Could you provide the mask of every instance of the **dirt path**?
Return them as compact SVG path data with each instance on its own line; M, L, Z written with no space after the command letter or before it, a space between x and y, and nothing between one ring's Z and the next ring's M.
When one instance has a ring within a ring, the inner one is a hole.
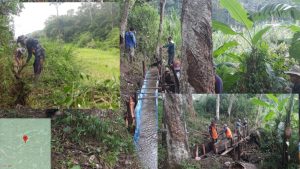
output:
M145 99L140 99L135 109L137 121L137 127L135 133L135 141L137 148L138 156L143 167L147 169L158 169L157 158L157 122L157 96L156 98L153 96L157 95L157 89L154 88L158 86L157 80L153 80L157 77L158 72L156 68L151 68L148 72L146 76L146 80L141 91L140 97Z

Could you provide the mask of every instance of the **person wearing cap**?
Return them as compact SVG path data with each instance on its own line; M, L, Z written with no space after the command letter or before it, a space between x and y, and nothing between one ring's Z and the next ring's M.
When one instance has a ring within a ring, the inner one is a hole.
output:
M297 65L295 65L290 69L291 70L284 72L290 76L290 80L293 84L292 93L300 93L300 67Z
M127 56L129 62L130 62L131 64L134 59L136 44L136 40L135 35L134 28L130 27L129 32L128 30L125 34L125 45Z
M17 43L26 48L28 53L28 58L27 56L26 64L29 62L32 56L32 53L35 57L34 63L33 65L34 69L34 73L35 79L36 81L38 79L40 74L42 70L43 64L45 57L45 52L44 48L40 45L38 40L21 35L17 39Z
M230 140L231 145L232 147L233 141L232 133L230 129L227 125L228 124L224 124L223 132L225 133L227 139Z
M175 52L175 45L174 41L173 41L171 36L168 37L168 43L162 47L165 48L169 48L167 49L168 55L168 64L169 66L173 64L174 60Z

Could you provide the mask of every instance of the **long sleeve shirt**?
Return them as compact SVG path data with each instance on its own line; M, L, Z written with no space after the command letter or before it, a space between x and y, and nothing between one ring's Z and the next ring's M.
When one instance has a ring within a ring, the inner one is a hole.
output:
M26 47L28 52L28 56L27 61L28 63L31 58L32 56L32 51L33 49L37 50L37 47L39 43L38 40L32 38L28 38L26 41Z
M125 46L127 49L130 48L135 48L136 44L136 40L135 36L133 32L129 31L130 32L126 32L125 35Z
M170 42L162 47L164 48L168 48L168 50L167 51L169 55L174 55L175 53L175 45L173 41Z

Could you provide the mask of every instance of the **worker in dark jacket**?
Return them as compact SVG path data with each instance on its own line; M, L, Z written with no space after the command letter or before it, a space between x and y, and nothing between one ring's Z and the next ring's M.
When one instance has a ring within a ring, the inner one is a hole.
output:
M28 56L26 62L27 63L29 62L32 56L32 53L35 57L34 63L33 65L34 69L34 73L35 79L36 81L38 79L40 74L42 70L43 64L45 57L45 51L39 43L38 40L31 38L29 38L23 35L22 35L18 37L17 42L18 43L23 47L26 47L28 54Z
M173 64L175 53L175 45L174 41L173 41L171 36L169 37L168 38L168 44L164 45L163 48L167 48L168 56L168 64L169 66Z

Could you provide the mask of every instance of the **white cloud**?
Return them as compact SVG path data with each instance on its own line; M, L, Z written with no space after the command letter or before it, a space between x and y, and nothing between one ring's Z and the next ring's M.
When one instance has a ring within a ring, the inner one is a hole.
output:
M53 15L56 15L56 8L54 4L50 5L50 3L38 3L34 2L36 3L23 3L24 7L19 15L20 16L14 16L14 21L15 37L33 32L38 30L42 30L45 26L44 22L48 19L47 18ZM67 14L67 10L74 9L76 13L78 7L82 5L79 1L78 3L72 2L69 3L65 2L67 3L62 3L59 7L59 15L63 15Z

